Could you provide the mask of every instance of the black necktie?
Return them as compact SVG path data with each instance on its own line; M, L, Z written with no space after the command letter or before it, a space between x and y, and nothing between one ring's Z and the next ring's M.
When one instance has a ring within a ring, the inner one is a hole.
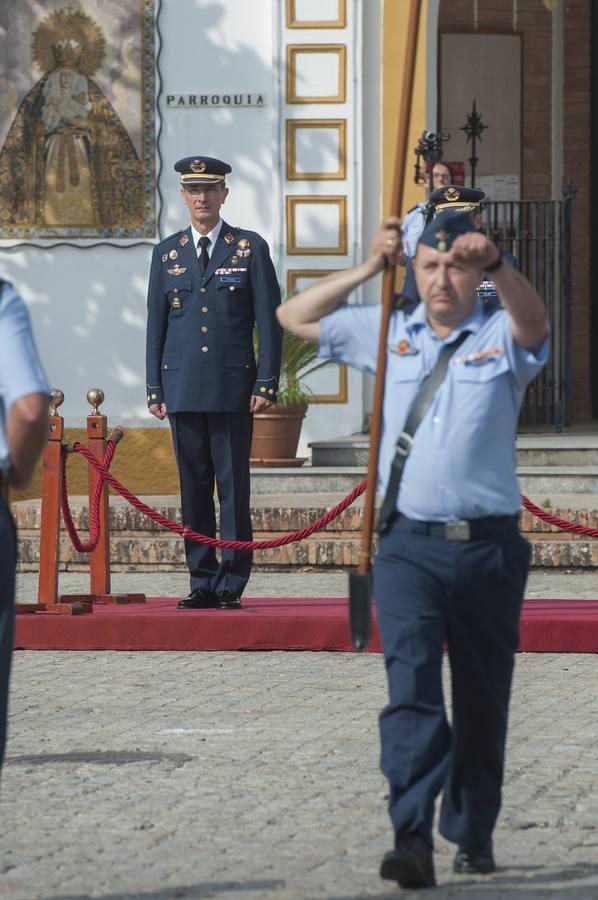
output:
M198 247L200 248L199 261L202 274L205 274L209 263L208 247L211 242L208 236L201 236L198 242Z

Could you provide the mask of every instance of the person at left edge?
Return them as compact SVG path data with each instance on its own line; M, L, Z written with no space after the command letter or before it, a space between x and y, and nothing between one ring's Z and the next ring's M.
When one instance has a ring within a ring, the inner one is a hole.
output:
M147 400L150 413L160 419L169 418L179 473L183 522L196 532L215 537L214 480L220 502L220 537L229 540L251 540L249 461L254 413L268 409L276 400L280 367L282 331L275 316L281 293L267 243L259 234L227 224L219 214L229 192L225 180L232 166L220 160L202 155L180 159L174 167L180 176L182 197L191 218L191 226L168 237L154 248L149 281L146 357L147 377ZM179 603L179 608L241 608L241 596L251 573L252 553L224 549L219 563L213 548L186 539L185 548L190 577L190 594ZM259 346L257 366L253 349L253 325L257 325Z
M7 502L7 487L24 488L28 484L35 464L46 440L48 431L48 384L37 353L26 306L11 284L0 279L0 767L3 760L6 737L6 726L10 667L13 645L16 559L16 540L15 527Z

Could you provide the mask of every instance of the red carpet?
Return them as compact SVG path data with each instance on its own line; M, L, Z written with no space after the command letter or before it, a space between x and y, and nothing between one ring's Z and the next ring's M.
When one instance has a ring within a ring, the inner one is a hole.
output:
M224 612L217 610L197 611L176 609L176 599L154 598L141 605L96 605L91 615L73 617L48 613L17 616L15 647L19 649L68 650L321 650L347 651L352 649L349 635L346 599L246 599L244 610ZM598 600L527 600L524 605L521 620L521 650L531 652L598 652ZM369 652L380 652L379 636L375 626L374 635L369 647Z

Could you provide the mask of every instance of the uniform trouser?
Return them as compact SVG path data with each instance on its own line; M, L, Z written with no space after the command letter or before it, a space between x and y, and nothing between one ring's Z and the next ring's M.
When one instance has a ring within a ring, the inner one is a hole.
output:
M252 540L252 531L250 513L250 483L249 460L252 436L253 420L250 413L204 413L182 412L169 415L179 474L183 523L195 531L210 536L216 536L216 520L214 498L214 480L216 484L220 507L220 538L227 540ZM215 591L230 590L241 594L250 576L252 552L228 550L221 551L219 564L215 549L186 539L185 548L191 588L207 588Z
M16 539L14 523L5 501L0 497L0 765L2 764L6 740L6 733L9 680L14 634L15 575L16 561Z
M389 702L380 715L381 768L390 783L389 812L396 833L418 830L431 844L435 797L443 790L439 829L448 840L473 849L488 845L500 809L508 710L514 659L519 637L519 617L529 565L529 544L520 536L515 519L497 527L491 538L461 542L399 530L397 520L381 539L374 570L374 591L389 687ZM447 722L441 679L442 646L448 646L452 689L452 727Z

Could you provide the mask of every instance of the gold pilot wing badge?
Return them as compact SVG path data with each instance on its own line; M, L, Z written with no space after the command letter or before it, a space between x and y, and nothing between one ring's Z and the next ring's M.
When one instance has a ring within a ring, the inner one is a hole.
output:
M187 267L181 267L177 262L176 265L172 268L167 269L168 274L177 276L183 274L187 271Z

